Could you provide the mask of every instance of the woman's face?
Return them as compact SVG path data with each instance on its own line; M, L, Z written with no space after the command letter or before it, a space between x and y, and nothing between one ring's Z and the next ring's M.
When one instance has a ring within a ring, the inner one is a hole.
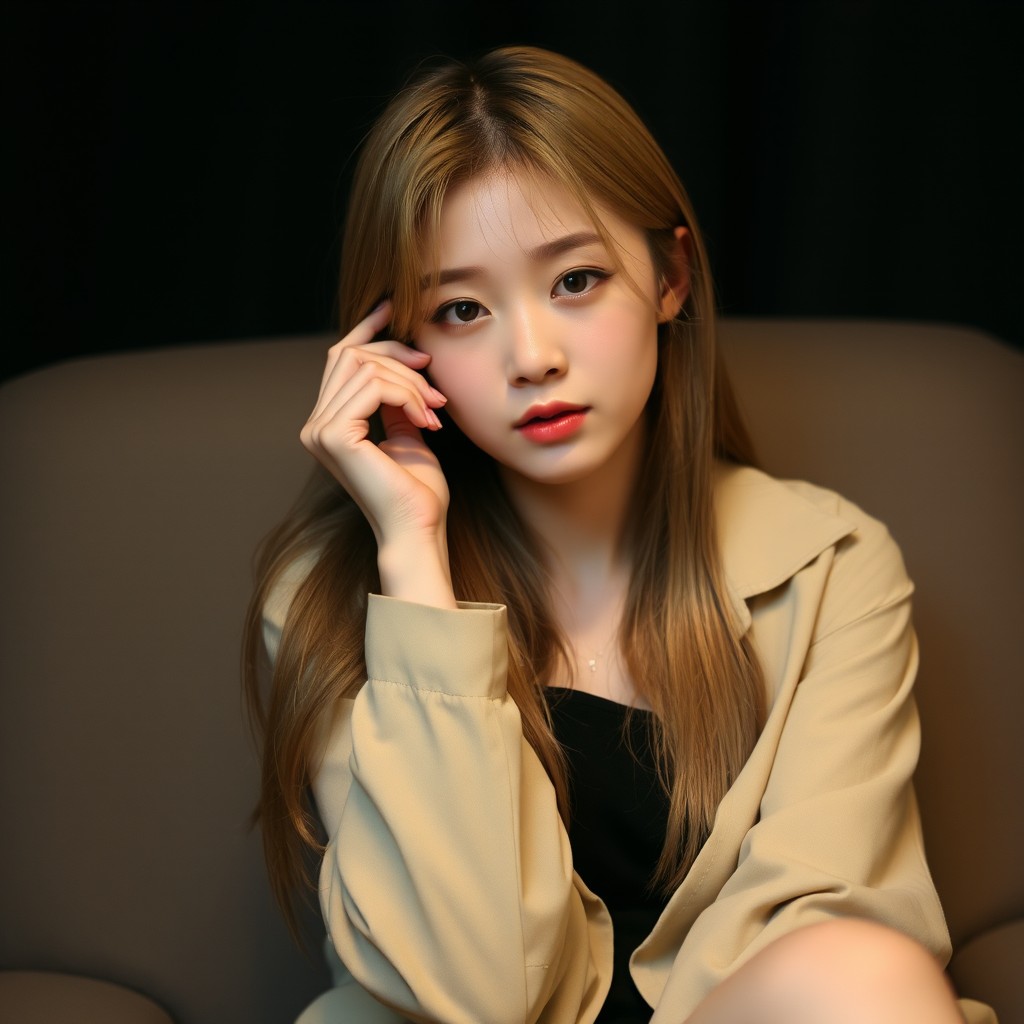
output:
M643 441L643 414L656 375L658 314L675 315L678 297L659 285L643 232L604 209L597 210L615 248L609 252L581 207L556 183L529 175L498 172L471 180L451 191L443 204L437 250L440 266L422 266L425 282L436 268L440 284L423 292L423 321L414 335L415 346L431 355L428 371L434 384L448 398L447 411L468 438L502 465L507 474L540 483L570 483L597 472L626 447L638 454Z

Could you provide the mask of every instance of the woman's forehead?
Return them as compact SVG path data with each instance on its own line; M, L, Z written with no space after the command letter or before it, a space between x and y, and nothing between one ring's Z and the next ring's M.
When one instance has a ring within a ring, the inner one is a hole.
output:
M570 240L573 244L561 248L578 248L585 245L610 246L619 251L615 258L635 250L645 250L644 234L592 200L586 203L563 183L546 174L530 169L507 169L499 167L452 186L442 202L436 232L431 232L422 251L423 273L429 274L442 270L451 259L516 259L531 255L553 255L560 243Z
M482 243L497 251L534 249L538 245L562 235L593 227L581 205L562 188L552 182L541 182L532 177L504 174L468 182L451 191L442 206L439 239L442 251Z

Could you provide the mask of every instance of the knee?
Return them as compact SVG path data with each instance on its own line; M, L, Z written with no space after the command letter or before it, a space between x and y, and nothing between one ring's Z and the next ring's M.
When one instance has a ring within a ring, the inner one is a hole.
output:
M918 1000L925 993L948 989L942 970L929 952L915 940L889 927L858 919L838 919L799 929L778 940L765 952L767 975L779 993L787 997L795 995L832 1003L837 997L861 1005L866 1020L877 1010L882 1017L881 1008Z

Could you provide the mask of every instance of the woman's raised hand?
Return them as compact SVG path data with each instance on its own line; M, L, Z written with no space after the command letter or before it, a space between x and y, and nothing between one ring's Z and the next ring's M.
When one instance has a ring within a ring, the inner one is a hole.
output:
M422 439L421 429L440 429L435 410L447 401L420 373L431 357L397 341L372 341L391 319L391 304L385 301L330 349L317 402L300 435L303 444L353 497L376 534L382 585L385 594L454 608L445 537L448 490L439 462ZM378 446L369 438L369 418L379 411L386 437Z

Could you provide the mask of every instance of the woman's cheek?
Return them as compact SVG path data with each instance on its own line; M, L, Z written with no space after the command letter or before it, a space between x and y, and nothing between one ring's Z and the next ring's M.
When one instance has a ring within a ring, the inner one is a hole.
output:
M433 385L447 398L446 411L464 433L472 433L479 415L478 405L487 405L483 395L483 375L475 370L470 360L439 358L435 355L428 368L430 378Z

